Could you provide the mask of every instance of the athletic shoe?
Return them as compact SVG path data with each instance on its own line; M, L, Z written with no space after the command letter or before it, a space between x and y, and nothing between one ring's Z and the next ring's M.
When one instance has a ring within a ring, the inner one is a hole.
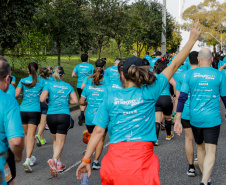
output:
M45 130L49 130L49 128L47 124L45 126Z
M98 170L102 167L101 166L98 161L96 164L94 161L92 164L92 170Z
M27 159L23 164L24 170L25 172L30 173L32 172L32 168L30 166L30 160Z
M202 181L200 184L201 185L205 185Z
M34 165L36 161L36 160L35 156L31 156L30 161L29 162L30 166L34 166Z
M41 139L39 135L37 135L39 134L35 135L36 144L39 148L41 145Z
M187 175L190 177L195 177L196 173L195 175L195 169L193 168L189 168L187 172Z
M41 141L41 145L45 145L46 144L46 140L44 139L42 140Z
M194 164L195 168L198 170L199 174L202 174L201 170L198 163L198 159L196 158L195 157Z
M57 167L57 169L58 173L63 172L66 168L66 167L63 163L62 165L58 164Z
M209 181L207 185L212 185L212 181Z
M159 141L157 139L157 141L154 145L154 146L158 146L159 145Z
M78 118L79 122L78 120L78 125L81 126L83 125L83 120L81 114Z
M174 133L175 132L171 131L171 135L167 135L166 138L166 140L170 141L173 137L174 139Z
M88 130L85 130L83 133L83 141L86 145L88 143L89 139L89 134Z
M57 166L55 162L55 160L53 157L51 160L50 158L47 162L47 163L50 168L50 173L53 177L57 177L58 175Z

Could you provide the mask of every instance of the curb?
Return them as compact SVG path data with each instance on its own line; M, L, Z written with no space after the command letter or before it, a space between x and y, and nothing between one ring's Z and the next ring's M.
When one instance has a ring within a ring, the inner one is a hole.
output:
M77 103L77 105L74 105L69 108L70 110L70 112L80 109L80 107Z

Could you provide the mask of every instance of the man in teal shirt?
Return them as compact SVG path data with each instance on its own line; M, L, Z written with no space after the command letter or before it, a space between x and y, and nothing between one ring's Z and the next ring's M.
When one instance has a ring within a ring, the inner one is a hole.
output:
M6 179L4 173L4 167L6 164L6 160L8 149L9 146L15 157L15 161L18 162L22 160L22 153L24 146L24 139L23 141L24 133L22 123L20 115L20 110L19 105L15 98L8 95L6 93L9 87L10 80L10 76L11 68L8 62L4 57L0 56L0 111L0 164L0 170L1 174L0 177L1 185L6 185ZM8 181L12 179L7 179L7 181Z
M162 58L162 53L159 51L157 51L155 55L155 58L154 58L149 62L151 67L152 67L151 69L153 72L153 69L155 65L155 63L157 60Z
M86 77L93 73L94 67L92 64L88 63L88 56L87 54L83 54L82 53L81 58L82 63L75 66L75 67L72 73L72 77L77 77L77 91L80 99L82 93L82 89L81 88L82 84ZM85 112L85 106L80 106L81 114L78 118L79 120L79 125L81 126L85 121L84 110Z

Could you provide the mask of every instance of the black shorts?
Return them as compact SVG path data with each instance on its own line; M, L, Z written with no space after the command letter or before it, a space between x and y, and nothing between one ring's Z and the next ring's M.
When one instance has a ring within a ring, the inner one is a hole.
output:
M173 106L172 99L171 101L171 96L167 95L163 95L165 96L160 96L157 101L155 105L155 112L163 112L163 114L168 116L172 114Z
M71 122L74 120L72 120L70 115L66 114L50 114L52 115L47 115L47 123L51 133L54 134L58 133L59 134L63 134L67 135L68 130L71 128L73 123Z
M8 156L6 162L8 163L12 176L12 177L8 182L8 183L12 181L16 176L16 166L14 158L15 158L13 153L9 147L8 152Z
M189 128L191 128L190 120L181 119L181 122L184 129Z
M195 140L196 144L202 144L204 142L209 144L213 144L217 145L220 132L220 125L217 126L209 128L200 128L192 126L191 126Z
M86 125L87 131L88 129L89 134L93 134L92 133L96 125ZM109 132L108 131L108 129L105 129L105 133Z
M79 100L81 96L83 90L81 88L77 88L78 96L79 94Z
M22 124L32 124L38 126L38 125L40 122L41 116L41 112L20 112L22 121Z
M48 110L48 106L45 102L41 102L40 104L41 108L41 114L42 114L46 115Z

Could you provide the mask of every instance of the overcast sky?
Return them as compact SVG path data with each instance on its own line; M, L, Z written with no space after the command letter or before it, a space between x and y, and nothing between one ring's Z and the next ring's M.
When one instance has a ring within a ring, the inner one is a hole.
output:
M179 11L179 0L166 0L166 8L169 13L178 21L179 14L178 9ZM193 5L195 5L200 4L198 3L205 1L203 0L181 0L181 12L182 12L189 7ZM181 43L180 49L183 48L187 41L189 37L189 32L188 32L181 30L182 34L182 39L183 39ZM198 41L193 48L193 50L199 51L200 50L199 43ZM217 0L222 3L226 0ZM163 0L158 0L158 2L163 3ZM137 0L130 0L131 2L135 2ZM183 25L183 21L181 18L181 22ZM209 48L212 50L212 47Z

